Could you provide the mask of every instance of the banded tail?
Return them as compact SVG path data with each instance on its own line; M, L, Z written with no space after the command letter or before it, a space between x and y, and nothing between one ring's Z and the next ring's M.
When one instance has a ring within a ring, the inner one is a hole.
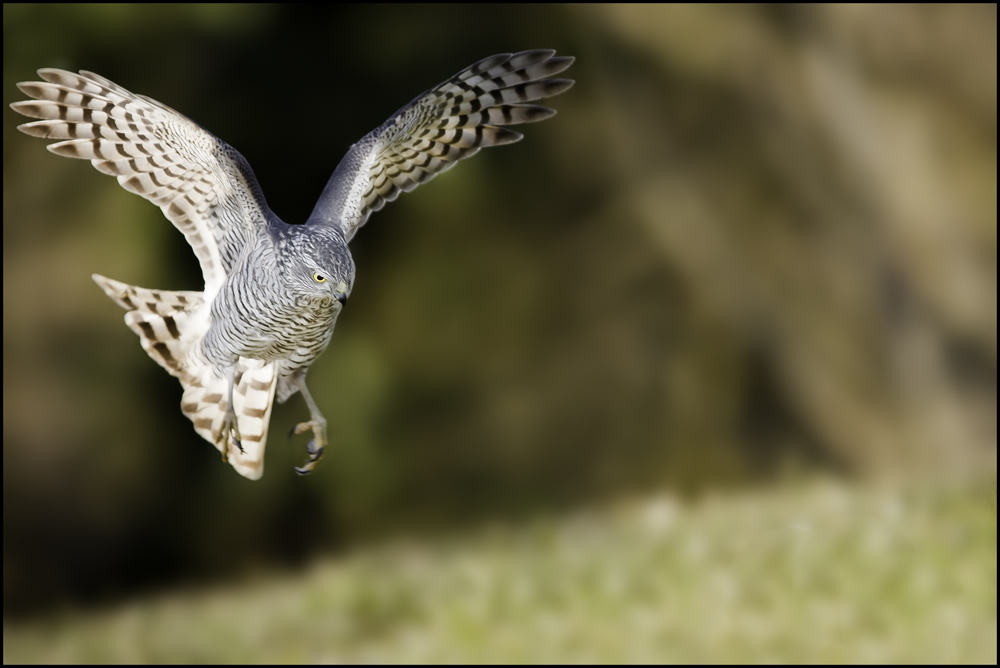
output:
M141 345L148 355L169 373L179 379L184 389L181 404L182 412L193 422L196 432L221 451L223 446L218 440L228 401L228 381L217 374L201 353L200 344L210 325L210 306L201 292L152 290L132 286L95 274L91 277L112 300L127 310L124 321L139 336ZM274 363L266 364L259 360L240 358L236 372L233 398L243 449L242 454L232 441L225 444L229 463L243 476L253 480L259 479L263 473L263 461L269 423L278 374Z

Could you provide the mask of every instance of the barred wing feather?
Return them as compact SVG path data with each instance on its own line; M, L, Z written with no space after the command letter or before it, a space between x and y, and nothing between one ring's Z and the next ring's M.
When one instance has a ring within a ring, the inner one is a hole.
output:
M14 103L10 106L20 114L41 120L18 126L21 131L32 136L62 140L47 147L58 155L89 160L97 170L114 176L125 189L140 195L159 206L165 215L185 236L199 260L205 278L207 299L214 297L243 247L254 237L256 230L272 216L247 161L235 150L186 117L159 102L132 93L105 78L83 70L78 74L58 69L42 69L37 72L44 81L18 83L19 89L33 99Z
M573 85L571 80L549 78L568 68L575 60L571 57L556 57L553 50L535 50L512 54L500 54L484 59L413 100L382 125L355 144L338 166L323 192L310 218L310 222L339 225L348 241L371 214L404 192L408 192L486 147L517 142L523 135L503 126L544 120L555 114L553 109L528 103L559 94Z

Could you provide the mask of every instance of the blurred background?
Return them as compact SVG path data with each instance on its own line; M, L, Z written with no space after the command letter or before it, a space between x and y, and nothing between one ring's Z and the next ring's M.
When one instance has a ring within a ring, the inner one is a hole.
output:
M709 493L768 494L820 476L851 485L995 479L997 334L996 7L992 6L517 6L74 6L4 4L4 348L4 623L209 583L237 584L270 572L299 573L303 565L382 541L471 531L494 522L520 522L662 493L686 507ZM291 470L304 459L304 442L282 436L308 413L299 396L274 409L264 478L252 484L224 465L179 411L180 385L147 357L116 306L89 279L91 272L150 288L198 290L203 286L194 255L157 209L84 163L56 157L15 129L24 119L6 107L41 66L91 70L183 112L245 155L279 218L302 223L345 150L409 99L489 54L549 47L578 59L567 74L577 86L551 101L559 116L526 128L522 143L485 152L376 213L352 243L359 278L329 348L310 371L310 388L330 422L332 446L317 472L303 480ZM995 660L995 491L992 532L992 652Z

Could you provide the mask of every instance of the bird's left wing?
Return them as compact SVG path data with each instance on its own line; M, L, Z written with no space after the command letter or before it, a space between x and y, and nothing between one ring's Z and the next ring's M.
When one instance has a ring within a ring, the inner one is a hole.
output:
M206 297L210 300L218 290L244 246L272 216L248 162L237 151L183 115L157 101L133 93L94 73L82 71L78 74L58 69L41 69L37 72L44 81L18 83L19 90L35 99L12 103L10 107L23 115L41 120L18 126L21 131L32 136L63 140L48 146L49 151L67 157L89 159L96 169L116 177L122 187L158 205L168 219L183 233L200 261L206 285Z
M310 217L309 223L338 225L348 241L370 215L403 192L407 192L476 153L483 147L512 143L522 139L522 134L501 126L544 120L555 114L553 109L526 103L556 95L568 89L574 81L549 78L568 68L575 59L571 57L556 57L553 50L534 50L511 54L499 54L476 63L415 99L352 147L335 170Z

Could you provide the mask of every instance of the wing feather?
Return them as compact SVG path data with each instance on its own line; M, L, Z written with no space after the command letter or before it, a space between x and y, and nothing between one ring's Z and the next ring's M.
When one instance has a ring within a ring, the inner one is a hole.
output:
M206 300L212 300L242 249L272 217L248 162L234 149L172 108L149 98L132 93L105 78L84 70L78 74L58 69L42 69L37 72L43 81L18 83L20 90L33 99L10 104L17 113L39 120L18 126L21 131L32 136L61 140L47 147L56 155L89 160L97 170L116 177L122 187L153 202L185 236L199 260L206 284Z
M535 50L512 54L498 54L476 63L415 99L352 147L333 174L310 217L310 222L339 225L348 241L369 216L402 193L410 191L486 147L512 143L520 140L522 135L503 126L544 120L557 112L546 107L529 103L562 93L574 84L571 80L549 78L567 69L575 60L571 57L556 57L553 50Z

